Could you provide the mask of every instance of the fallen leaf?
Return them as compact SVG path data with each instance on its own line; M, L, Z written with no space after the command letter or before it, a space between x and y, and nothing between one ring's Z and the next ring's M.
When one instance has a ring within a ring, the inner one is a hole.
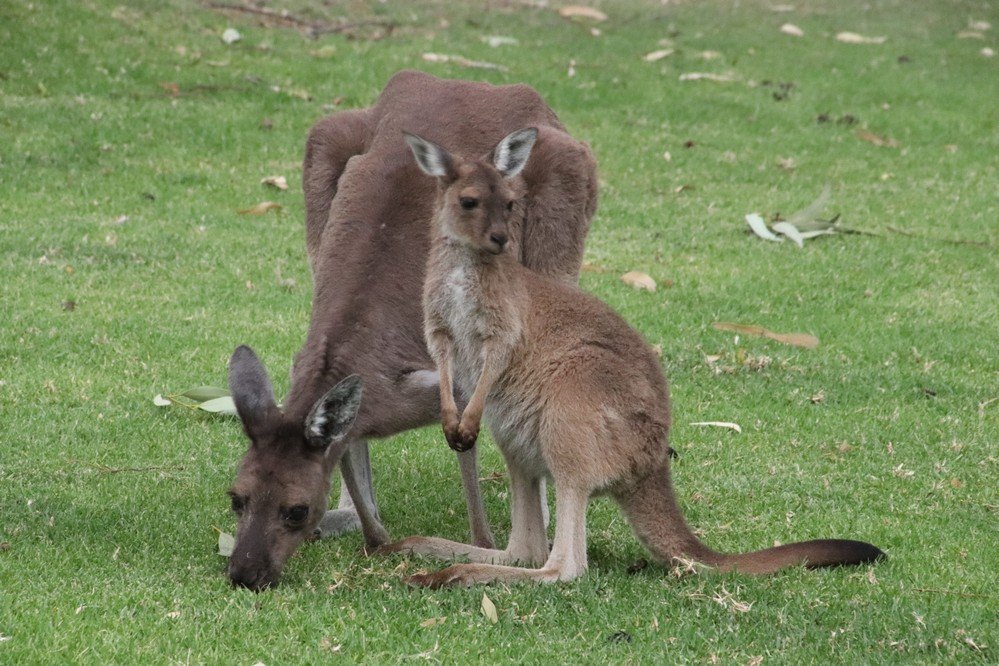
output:
M770 11L777 13L787 13L795 11L795 7L793 5L785 4L778 4L770 7Z
M852 32L845 31L836 34L835 39L840 42L852 44L880 44L885 42L888 37L882 36L871 37Z
M647 62L655 62L676 53L674 49L662 49L660 50L653 51L643 56L643 60Z
M825 395L824 390L821 390L809 397L812 404L822 404L825 400L826 396Z
M488 62L471 60L462 56L431 53L424 53L422 57L424 61L435 63L451 63L463 67L495 70L503 72L509 71L508 67Z
M972 30L959 31L956 35L957 39L977 39L984 40L985 36L983 32Z
M699 72L682 73L679 78L680 81L690 81L707 80L717 82L732 82L736 79L730 74L722 74Z
M706 426L727 428L741 434L742 430L738 424L731 422L709 421L704 422L693 422L688 425L695 426Z
M985 47L980 50L979 54L984 57L994 57L995 53L994 49L987 47Z
M221 532L218 538L218 555L225 557L230 557L234 550L235 542L235 538L231 535L227 533Z
M798 167L797 166L795 159L792 157L778 157L777 162L778 167L784 170L791 171Z
M987 21L971 21L969 24L969 28L973 30L980 31L986 31L991 29L991 24Z
M175 98L179 96L180 92L179 84L175 82L170 81L168 82L160 82L159 85L169 97L173 97Z
M705 50L696 55L703 60L713 60L721 58L722 54L718 51L714 50Z
M495 35L493 36L484 36L480 39L489 46L493 48L497 48L501 46L512 45L518 45L520 41L515 38L507 36L499 36Z
M752 230L757 236L766 240L782 242L784 239L771 232L765 223L763 219L759 214L753 213L745 216L746 221Z
M181 616L181 612L179 611L173 611L166 614L166 617L173 619L179 618Z
M235 407L234 402L231 396L225 396L214 399L205 401L199 404L198 408L206 412L230 415L236 415L237 411Z
M803 247L803 243L804 239L798 229L792 224L786 221L781 221L772 225L772 229L777 232L782 234L791 240L800 247Z
M787 35L798 37L803 37L805 33L801 28L793 24L789 23L784 23L780 28L780 32Z
M276 210L280 211L282 209L281 205L271 201L264 201L250 208L236 211L240 214L247 215L263 215L272 210Z
M727 322L715 322L711 325L718 330L729 331L747 335L766 337L783 343L810 349L816 348L819 344L819 339L813 335L801 333L776 333L758 325L749 325Z
M269 176L261 179L261 184L271 186L283 191L288 189L288 185L285 176Z
M336 47L333 45L325 45L317 49L309 50L309 55L315 58L332 58L336 53Z
M497 610L494 604L484 592L481 603L481 611L486 618L492 623L494 624L498 622L498 617Z
M232 28L227 28L222 34L221 38L224 43L228 45L232 44L238 41L242 38L240 33L236 29Z
M804 232L830 229L834 226L838 216L831 221L819 220L817 216L821 213L829 201L831 190L827 183L816 199L805 207L789 215L786 221L791 224L800 232Z
M443 624L446 620L446 617L432 617L420 622L420 627L425 628L431 628L435 626Z
M621 281L637 289L653 292L656 290L656 282L646 273L635 271L630 271L621 276Z
M856 131L857 138L879 147L886 147L895 148L899 147L899 143L895 140L891 138L878 135L867 130L860 129Z
M605 21L608 17L605 13L597 9L591 7L576 5L569 5L558 8L558 14L564 18L582 18L597 21Z
M159 406L169 406L173 403L158 393L153 399L154 405Z

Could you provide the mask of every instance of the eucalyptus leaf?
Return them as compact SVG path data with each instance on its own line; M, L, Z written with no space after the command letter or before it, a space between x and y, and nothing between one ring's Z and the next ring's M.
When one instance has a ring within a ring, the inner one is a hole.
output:
M200 409L212 413L226 414L231 415L236 415L237 413L232 397L229 395L202 402L196 406Z
M806 229L804 225L814 222L822 212L828 202L830 195L830 187L827 183L818 197L806 207L788 216L786 221L792 225L798 230L802 231L811 229Z
M218 539L218 554L224 557L230 557L234 550L235 542L235 538L228 533L220 532Z
M747 222L755 234L761 238L767 240L780 242L785 239L773 234L765 223L763 219L759 214L754 213L744 216Z
M169 406L174 403L170 399L164 398L161 394L157 394L153 399L154 405L163 407L164 406Z
M803 247L803 237L795 226L789 222L784 221L773 224L773 230L784 235L796 243L799 247Z
M188 398L197 402L203 402L231 395L228 389L211 386L200 386L183 392L178 395Z

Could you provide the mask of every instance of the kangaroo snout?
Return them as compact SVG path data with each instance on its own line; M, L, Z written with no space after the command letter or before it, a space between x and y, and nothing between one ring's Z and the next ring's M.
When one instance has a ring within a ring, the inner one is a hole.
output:
M231 560L228 569L228 575L233 586L246 588L258 592L276 586L279 580L279 575L272 572L270 568L257 566L253 563L246 565L237 565Z
M490 245L489 250L494 254L501 254L508 240L508 235L504 232L492 232L489 236Z

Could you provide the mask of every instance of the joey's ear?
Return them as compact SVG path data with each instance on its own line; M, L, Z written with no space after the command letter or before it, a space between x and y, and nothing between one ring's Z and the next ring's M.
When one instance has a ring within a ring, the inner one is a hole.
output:
M493 150L491 155L494 166L505 178L513 178L523 169L527 162L539 131L535 128L527 128L512 132L500 141Z
M358 375L351 375L340 382L324 395L314 406L305 420L305 433L307 441L316 448L324 449L332 443L342 440L351 428L359 409L362 395L362 381Z
M245 430L251 438L260 433L269 421L274 418L278 410L274 398L272 386L265 369L251 348L244 345L236 349L229 362L229 384L234 403Z
M449 152L440 146L419 136L404 132L404 138L411 149L418 165L428 175L453 179L456 175L453 157Z

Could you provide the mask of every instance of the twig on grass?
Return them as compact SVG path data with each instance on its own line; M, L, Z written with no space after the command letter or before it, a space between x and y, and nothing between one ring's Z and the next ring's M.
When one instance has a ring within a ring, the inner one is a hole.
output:
M396 26L393 21L382 19L368 19L351 22L334 23L319 21L310 21L300 18L285 11L277 11L265 8L245 5L219 2L209 2L207 6L217 10L252 14L263 17L267 20L286 27L292 27L300 30L311 40L327 34L336 34L353 30L359 28L376 26L386 28L386 35L391 33Z

